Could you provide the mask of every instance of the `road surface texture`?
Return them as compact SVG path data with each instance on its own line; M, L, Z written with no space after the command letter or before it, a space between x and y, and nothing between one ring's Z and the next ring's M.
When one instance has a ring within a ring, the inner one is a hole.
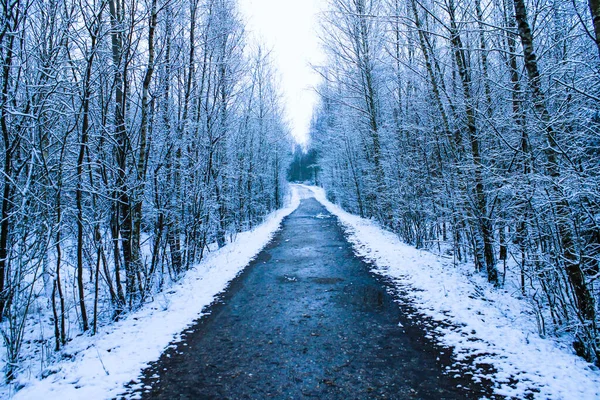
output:
M437 347L427 340L418 322L408 316L402 306L395 302L387 284L369 272L369 265L355 256L335 217L313 198L303 199L298 209L284 220L281 230L270 244L231 285L227 291L210 309L210 313L185 332L182 341L171 346L162 357L144 372L141 389L135 394L145 399L381 399L466 399L489 395L489 388L475 385L466 377L443 375L443 369L450 364L449 350Z

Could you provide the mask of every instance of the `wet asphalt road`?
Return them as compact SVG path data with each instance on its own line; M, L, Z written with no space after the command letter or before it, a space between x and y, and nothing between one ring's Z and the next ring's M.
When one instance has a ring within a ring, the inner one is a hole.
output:
M485 391L461 377L450 377L442 373L445 363L449 362L448 350L438 348L424 339L424 332L408 319L387 289L387 285L369 272L369 266L354 255L351 246L346 240L336 218L314 199L304 199L299 208L284 221L282 229L271 243L231 285L220 301L211 306L211 315L202 318L184 334L185 339L166 351L160 359L144 372L143 388L137 394L146 399L391 399L454 399L477 398Z

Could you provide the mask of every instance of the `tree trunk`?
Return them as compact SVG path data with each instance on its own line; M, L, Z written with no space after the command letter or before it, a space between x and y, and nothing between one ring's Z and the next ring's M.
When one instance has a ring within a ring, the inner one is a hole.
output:
M589 7L591 14L594 29L595 37L595 41L598 48L599 55L600 57L600 0L589 0Z
M372 150L372 159L376 185L373 189L374 204L369 205L379 211L381 219L388 224L391 217L391 208L386 199L387 193L384 170L381 159L381 149L379 119L377 103L377 94L375 86L373 62L371 52L371 47L370 43L372 34L369 30L367 25L366 6L364 0L355 0L355 4L358 21L358 28L357 37L355 37L356 45L356 53L359 70L362 80L362 87L368 121L369 131Z
M491 118L493 113L491 89L489 79L489 72L488 52L485 37L485 26L483 20L483 13L481 7L481 0L475 0L475 5L478 23L480 48L481 54L481 63L483 75L485 96L486 100L486 113L488 118Z
M139 276L142 268L141 251L141 238L142 210L145 186L147 163L147 138L150 124L149 119L149 111L150 107L149 94L150 86L155 67L155 45L154 40L157 21L157 0L152 0L150 14L148 33L148 60L146 72L142 84L141 113L141 120L139 146L139 154L136 171L136 185L133 196L132 219L133 226L132 237L132 256L136 266L136 272ZM140 293L140 302L144 294ZM140 286L142 282L138 280Z
M116 175L115 182L116 196L115 201L119 210L119 220L117 236L120 232L126 279L126 297L131 309L136 295L136 277L141 264L139 257L140 253L136 247L140 243L134 240L133 211L127 183L127 159L128 149L130 145L125 123L126 96L125 89L125 81L122 62L123 48L122 4L117 0L109 0L109 7L111 18L111 37L113 64L114 69L115 101L114 121L115 125L115 144Z
M99 13L96 20L96 30L91 33L91 47L89 56L87 60L85 76L83 84L82 118L81 137L76 171L77 177L76 197L77 219L77 249L76 253L77 267L77 282L79 297L79 305L82 318L83 332L87 331L89 327L84 295L83 276L83 258L84 236L83 197L84 161L88 143L89 131L89 114L91 90L91 81L92 69L96 52L96 44L98 31L100 28Z
M465 109L467 130L471 147L471 153L473 160L475 186L476 206L475 215L478 221L478 230L480 234L480 239L483 243L484 261L489 282L498 285L498 275L493 246L493 230L491 218L488 214L488 201L484 186L483 171L484 167L481 156L480 151L481 146L476 125L474 102L471 93L471 76L468 64L468 56L465 52L459 32L455 17L455 6L453 0L449 0L448 4L448 8L450 20L450 38L453 48L455 60L462 83L463 92L465 103Z
M12 13L20 11L20 5L18 4L9 9L3 8L4 14L5 24L10 25L11 33L3 35L1 43L6 50L3 61L3 75L0 111L0 128L2 132L2 138L4 150L3 179L3 186L0 227L0 323L4 316L4 311L6 306L10 301L6 284L7 278L6 274L8 269L9 238L11 231L10 214L11 214L13 190L13 156L17 146L18 139L13 139L9 119L9 97L11 86L12 76L11 72L14 55L14 44L15 36L18 30L19 22L19 16Z

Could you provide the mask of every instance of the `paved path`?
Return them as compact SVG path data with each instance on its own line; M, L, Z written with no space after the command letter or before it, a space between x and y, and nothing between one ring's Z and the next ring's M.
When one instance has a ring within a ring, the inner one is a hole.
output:
M442 372L448 355L424 339L424 334L417 325L409 320L387 290L387 285L370 273L368 265L355 256L335 218L314 199L304 199L299 208L284 221L282 229L272 242L231 286L221 300L211 307L211 315L203 318L185 334L185 340L167 351L152 367L145 371L144 389L138 393L148 399L427 399L455 399L478 398L485 389L474 387L466 378L445 376ZM468 391L461 387L471 386Z

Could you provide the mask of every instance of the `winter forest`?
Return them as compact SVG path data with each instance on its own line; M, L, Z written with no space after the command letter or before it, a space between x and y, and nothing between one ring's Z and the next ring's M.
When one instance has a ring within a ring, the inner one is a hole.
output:
M0 311L3 337L9 358L7 375L10 379L12 365L18 365L24 332L38 308L51 307L53 326L40 347L38 357L59 349L73 336L83 332L96 333L99 326L141 306L145 301L200 260L211 244L224 245L233 234L251 228L267 213L281 206L290 143L282 116L275 78L266 51L244 47L244 28L232 0L92 0L6 0L1 4L0 47L2 62L2 87L0 119L2 134L2 218L0 228Z
M10 383L32 363L43 372L70 354L66 349L74 338L100 336L104 329L135 314L183 280L202 261L236 241L237 237L260 226L270 214L286 206L292 193L288 180L323 187L329 201L396 234L403 242L450 259L453 265L468 264L474 276L484 276L490 289L518 288L514 295L529 305L539 337L568 337L572 351L591 364L600 364L600 0L326 0L319 16L319 37L326 62L312 66L321 79L307 143L299 146L291 135L277 70L268 47L250 42L236 0L0 0L0 169L0 328L5 366L2 379Z
M577 352L591 362L600 361L600 341L598 321L600 241L600 3L596 1L456 0L333 0L322 31L329 62L321 71L325 82L317 89L322 99L310 134L319 153L320 179L332 199L353 213L376 219L406 242L424 248L441 247L458 262L470 260L492 285L502 286L508 278L507 263L523 294L532 301L542 336L573 332Z

